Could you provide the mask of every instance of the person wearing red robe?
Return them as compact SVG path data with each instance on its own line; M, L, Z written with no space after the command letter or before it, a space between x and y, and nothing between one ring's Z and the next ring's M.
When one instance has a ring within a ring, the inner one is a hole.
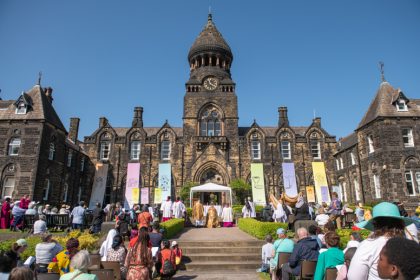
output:
M0 229L6 229L10 228L10 214L11 210L10 203L10 199L9 197L5 199L1 208Z
M24 195L20 201L20 207L23 209L28 209L29 204L31 201L28 197L28 195Z

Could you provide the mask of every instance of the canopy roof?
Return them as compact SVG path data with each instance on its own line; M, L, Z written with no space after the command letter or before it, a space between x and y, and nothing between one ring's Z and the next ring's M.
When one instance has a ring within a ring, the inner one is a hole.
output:
M191 188L191 192L230 192L231 190L231 188L229 187L216 184L212 183L207 183L202 185L194 187Z

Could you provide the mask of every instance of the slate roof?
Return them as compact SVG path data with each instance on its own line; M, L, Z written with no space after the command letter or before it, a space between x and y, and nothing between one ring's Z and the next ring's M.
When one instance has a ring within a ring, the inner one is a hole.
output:
M199 52L206 51L222 51L229 54L232 58L232 53L230 48L226 41L225 41L223 37L216 27L212 20L212 16L213 15L209 14L207 23L204 28L198 36L189 51L188 58Z
M411 100L405 97L405 96L400 89L395 89L387 82L382 82L377 92L375 97L371 103L367 111L358 126L357 130L368 124L376 119L380 117L416 117L420 116L420 104L419 100ZM394 102L400 97L405 99L409 101L407 103L408 111L404 112L398 111L394 103Z
M260 127L265 133L267 137L273 137L275 136L278 129L278 127ZM308 127L304 127L300 126L298 127L291 127L291 128L295 133L295 134L300 136L304 136L306 131L307 131ZM238 132L239 136L245 136L251 128L252 127L238 127Z
M357 144L358 142L357 134L355 132L343 138L338 141L338 150L345 150Z
M31 107L26 114L15 114L16 107L14 104L16 100L10 100L0 101L0 120L44 120L52 124L58 128L66 132L65 128L48 98L45 94L44 90L39 86L36 85L28 92L24 94L26 100L31 103Z

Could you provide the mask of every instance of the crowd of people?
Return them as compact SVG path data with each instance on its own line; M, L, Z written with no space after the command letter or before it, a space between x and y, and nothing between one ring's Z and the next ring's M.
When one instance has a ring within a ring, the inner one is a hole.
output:
M418 242L418 228L420 224L417 216L410 216L410 212L405 211L403 205L396 203L383 202L376 205L370 213L371 217L366 219L361 215L357 215L360 222L356 223L344 250L340 250L340 237L336 231L342 221L337 218L339 212L330 212L331 207L337 211L342 210L336 206L341 204L335 195L331 206L327 207L321 206L313 212L315 221L308 228L302 227L296 229L294 239L289 239L283 227L277 230L278 238L273 244L271 234L266 237L266 243L262 248L262 267L257 271L266 271L271 273L272 279L289 279L293 276L299 276L301 272L301 266L304 261L312 261L316 263L313 279L318 280L323 280L326 274L327 269L331 268L336 270L338 280L379 279L416 279L416 275L420 278L420 246ZM361 229L368 229L372 233L363 241L360 233ZM288 255L288 261L279 265L279 257L282 253ZM358 208L362 208L360 204Z

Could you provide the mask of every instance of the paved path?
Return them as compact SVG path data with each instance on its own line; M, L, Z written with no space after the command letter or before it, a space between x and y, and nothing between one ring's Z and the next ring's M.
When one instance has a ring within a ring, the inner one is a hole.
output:
M259 240L245 233L235 226L230 228L214 228L210 229L206 228L187 228L177 237L173 240L186 241L221 241L219 242L228 241L252 241Z

